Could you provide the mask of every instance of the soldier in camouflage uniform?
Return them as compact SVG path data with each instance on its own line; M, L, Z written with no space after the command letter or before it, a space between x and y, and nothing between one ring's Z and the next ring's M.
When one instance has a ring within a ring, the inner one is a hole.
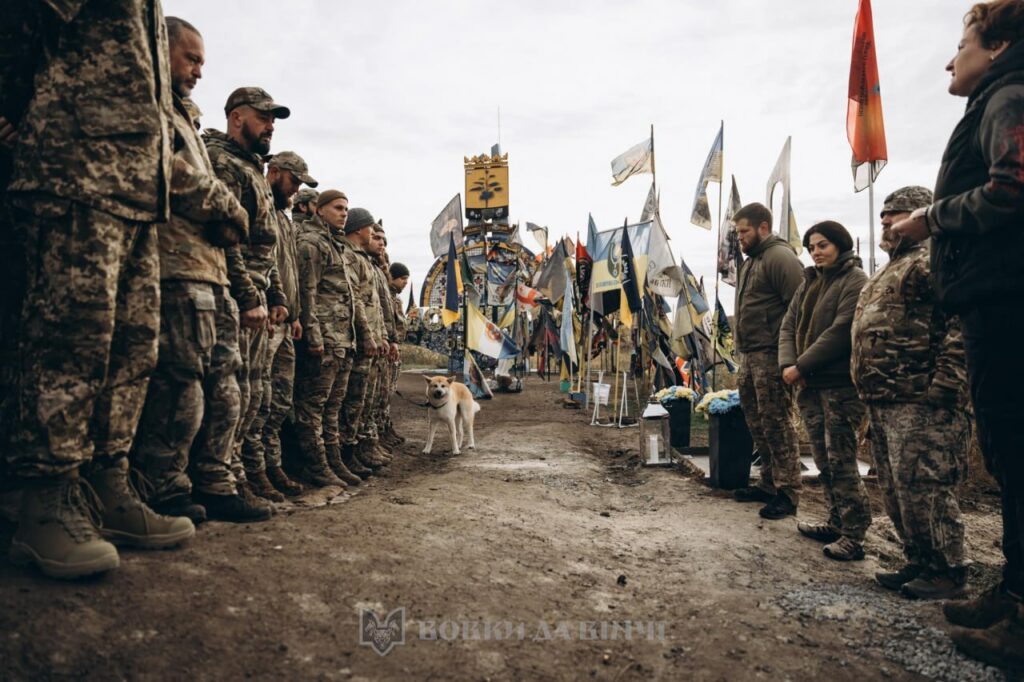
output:
M142 503L128 482L128 455L144 401L148 379L157 362L160 298L157 226L170 218L172 155L169 135L172 106L166 33L160 0L95 0L39 6L53 25L34 82L35 92L19 124L9 194L15 209L14 218L25 236L27 271L17 420L7 454L11 471L24 481L20 522L9 551L13 562L37 565L48 577L69 578L115 569L120 562L115 547L105 540L153 548L173 546L195 535L189 519L159 516ZM101 505L99 530L81 492L80 470L89 477Z
M802 266L788 243L771 232L772 214L768 208L757 202L743 207L734 217L741 248L747 258L740 267L735 302L735 340L739 363L738 388L744 416L761 460L760 479L756 486L739 488L733 493L738 501L766 503L759 513L764 518L779 519L796 513L801 486L798 441L791 417L793 406L792 391L783 383L778 367L778 349L779 329L789 303L801 280Z
M268 344L269 361L264 368L262 398L256 417L243 443L243 454L251 487L258 496L277 502L284 502L284 494L296 495L302 492L301 486L290 479L281 467L280 428L291 409L294 384L295 362L294 340L302 337L296 251L296 236L291 222L285 213L289 202L302 183L314 186L319 183L309 175L307 163L298 154L286 151L275 154L269 161L267 178L274 196L277 224L277 264L283 292L287 301L288 317L280 323L271 327Z
M863 541L871 520L869 501L857 464L857 436L865 420L866 411L850 378L851 328L859 294L868 280L853 249L853 241L845 227L835 221L822 221L808 229L802 241L816 264L805 269L805 279L794 295L780 330L779 345L779 367L786 384L799 388L797 400L811 444L814 459L824 491L829 515L824 523L798 522L797 527L801 534L826 543L822 550L827 557L844 561L864 559Z
M360 484L361 479L342 462L338 417L349 384L358 330L365 330L366 324L363 302L354 295L346 256L352 247L344 235L347 228L348 198L339 190L327 190L318 197L318 215L302 224L298 243L299 281L304 339L299 345L296 377L295 426L302 458L302 477L313 484L320 486L333 485L343 487Z
M376 298L376 309L367 311L368 322L376 331L377 337L383 340L381 350L374 359L368 381L367 393L360 429L358 452L366 459L375 460L383 464L391 463L391 453L380 441L384 407L390 386L391 368L398 355L398 348L390 290L385 249L386 237L382 226L378 223L374 226L370 242L365 251L369 258Z
M271 189L263 173L264 156L268 153L276 119L288 118L290 110L274 101L266 91L256 87L240 87L231 93L226 103L227 134L211 129L205 131L204 138L216 174L234 193L248 213L250 233L246 242L226 249L231 292L240 309L241 327L239 336L243 367L239 372L241 418L235 436L232 467L243 495L254 496L246 477L246 468L258 475L264 464L251 455L244 463L240 454L245 436L260 438L261 434L251 434L262 399L264 369L269 365L268 342L269 328L279 324L289 316L276 261L277 221Z
M396 262L390 265L389 269L390 289L392 297L395 331L399 343L404 343L407 333L407 323L401 295L408 283L410 274L408 268L404 264ZM398 382L401 372L401 358L400 353L397 358L392 364L392 374L384 416L384 433L382 437L391 448L402 444L406 440L396 432L391 416L390 403L391 399L398 390Z
M301 189L295 196L292 203L292 219L297 231L301 224L311 220L316 216L316 207L319 194L315 189Z
M239 390L235 374L241 363L238 346L238 309L230 296L224 248L248 236L248 215L228 188L216 178L186 101L201 75L205 57L203 39L193 25L175 17L168 17L173 104L174 163L171 187L171 219L159 230L161 311L158 364L150 382L133 455L135 466L146 475L154 488L147 501L156 511L173 516L187 516L198 524L208 516L206 507L193 501L192 492L209 505L209 516L232 521L263 520L271 516L265 507L250 507L238 493L230 467L232 436L239 418Z
M886 509L902 539L907 562L899 571L876 573L879 584L918 598L955 598L965 593L964 528L955 491L967 468L969 426L966 411L966 363L958 318L942 311L931 283L928 245L901 239L890 227L916 209L933 203L930 189L910 185L887 196L880 215L883 229L881 247L890 254L890 262L872 277L860 295L853 327L852 375L859 394L868 407L873 455Z
M387 464L373 449L363 422L372 386L373 372L378 355L388 352L386 332L384 327L375 273L377 269L368 250L373 248L372 243L376 222L368 209L350 209L346 229L346 237L351 247L346 252L346 265L355 295L363 307L367 324L364 329L357 329L356 354L341 412L340 423L343 462L361 477L360 469L376 470Z

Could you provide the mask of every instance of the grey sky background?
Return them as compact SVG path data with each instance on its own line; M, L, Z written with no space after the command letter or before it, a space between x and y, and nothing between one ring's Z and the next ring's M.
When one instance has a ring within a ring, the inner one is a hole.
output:
M696 181L721 119L725 119L724 174L736 176L742 202L765 201L767 178L788 135L792 135L792 203L801 234L818 219L837 219L861 239L867 267L868 194L853 192L845 124L850 55L857 0L721 0L717 2L621 1L557 2L530 0L491 5L459 0L423 2L389 0L367 3L291 0L287 2L164 0L164 11L193 22L204 35L208 62L194 95L206 126L223 129L225 97L238 85L259 85L292 110L292 117L277 123L271 151L295 150L307 160L322 189L337 188L386 222L392 258L410 266L417 295L432 258L428 236L431 221L463 184L463 157L487 151L498 139L498 107L501 111L501 145L509 155L511 220L549 225L552 236L586 234L588 211L602 230L639 217L651 176L636 176L612 188L610 160L655 129L655 154L662 215L676 257L683 257L713 295L716 235L688 223ZM906 184L933 185L945 143L966 102L948 94L945 66L955 51L969 3L958 0L874 0L873 11L889 158L876 187L876 214L886 193ZM718 185L708 187L713 216L717 219ZM733 289L722 284L723 305L731 312ZM527 246L539 249L527 233Z

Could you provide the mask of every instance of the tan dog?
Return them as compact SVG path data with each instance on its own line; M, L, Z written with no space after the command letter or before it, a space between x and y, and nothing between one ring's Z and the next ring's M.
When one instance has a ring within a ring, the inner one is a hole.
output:
M460 455L464 436L468 434L468 449L475 449L474 427L475 415L481 408L465 385L454 381L453 377L424 377L427 383L426 394L428 404L428 434L426 444L422 452L430 455L436 429L439 424L445 424L451 436L453 455Z

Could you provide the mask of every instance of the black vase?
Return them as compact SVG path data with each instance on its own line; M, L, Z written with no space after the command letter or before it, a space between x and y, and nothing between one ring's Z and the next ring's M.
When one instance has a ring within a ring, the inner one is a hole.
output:
M709 439L709 450L710 482L713 487L725 489L734 489L747 486L749 482L753 447L753 442L741 408L737 407L723 414L712 414L710 418Z
M690 428L692 409L690 400L679 399L662 403L669 416L671 446L676 449L690 447Z

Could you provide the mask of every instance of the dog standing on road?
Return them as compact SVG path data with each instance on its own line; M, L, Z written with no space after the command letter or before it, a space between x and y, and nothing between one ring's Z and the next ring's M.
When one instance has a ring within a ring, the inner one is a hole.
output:
M481 408L465 385L454 381L453 377L424 377L427 383L426 394L428 405L428 434L423 453L430 454L432 448L435 432L439 424L445 424L451 436L453 455L460 455L464 436L468 434L468 449L475 449L474 427L475 415Z

